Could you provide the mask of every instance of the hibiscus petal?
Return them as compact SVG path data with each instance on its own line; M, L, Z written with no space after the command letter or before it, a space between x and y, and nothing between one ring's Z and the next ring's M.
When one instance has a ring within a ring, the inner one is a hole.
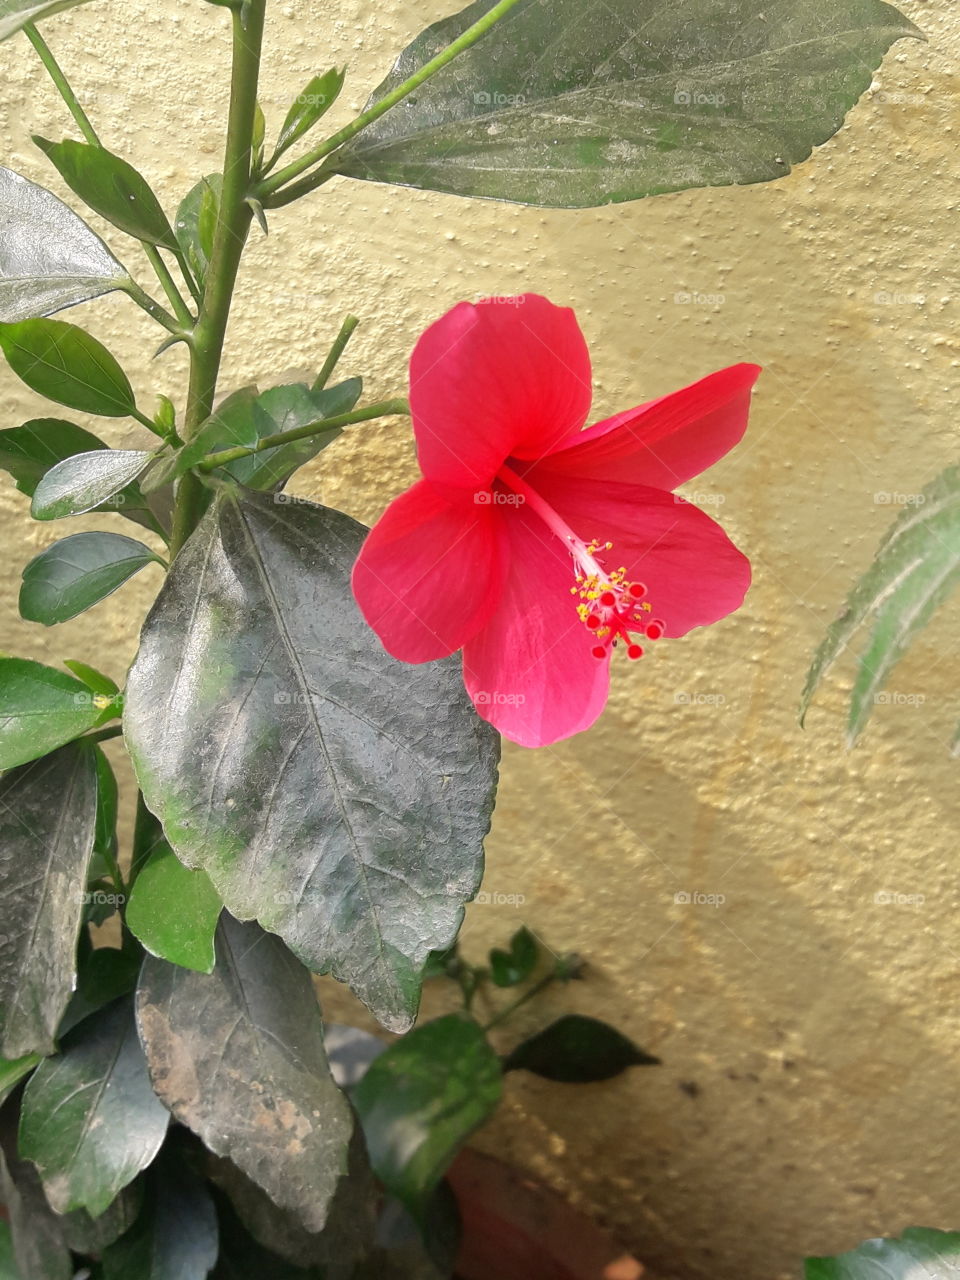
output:
M739 608L750 584L750 562L732 543L722 528L701 510L671 493L641 485L612 483L557 475L545 469L529 473L527 480L584 541L613 542L612 550L597 552L597 559L608 572L625 567L627 580L645 583L653 617L663 620L667 637L681 636L693 628L713 623Z
M410 361L410 402L421 470L427 479L472 490L488 487L506 456L540 457L585 424L591 401L591 367L586 345L572 309L557 307L535 294L512 299L458 304L420 337Z
M499 544L494 528L500 514L489 506L477 505L463 495L453 504L425 481L420 481L392 502L366 539L353 569L352 586L360 610L389 653L400 660L417 663L437 659L458 650L482 625L494 607L502 576Z
M576 613L577 598L570 591L575 579L570 554L534 514L521 507L506 511L500 526L510 564L497 605L485 626L463 647L464 682L479 714L514 742L530 747L549 744L588 728L602 712L608 694L609 660L592 657L593 640Z
M602 421L581 433L575 444L551 455L544 463L552 471L594 479L629 482L671 491L708 468L738 443L746 428L752 388L762 370L755 364L739 364L719 371L675 393Z

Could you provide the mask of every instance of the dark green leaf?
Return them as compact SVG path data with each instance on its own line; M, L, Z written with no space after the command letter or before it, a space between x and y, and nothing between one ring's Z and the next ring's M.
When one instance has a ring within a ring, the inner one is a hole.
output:
M659 1065L659 1060L645 1052L614 1028L599 1020L581 1015L566 1015L516 1047L505 1059L504 1071L524 1069L554 1081L570 1083L585 1083L609 1080L632 1066Z
M50 626L75 617L111 594L150 562L160 563L159 558L144 544L127 537L105 532L90 532L73 535L52 544L26 565L19 597L20 614L23 618Z
M23 1280L71 1280L74 1271L69 1250L63 1235L62 1222L52 1211L45 1198L35 1169L25 1160L15 1159L0 1152L0 1201L6 1208L9 1217L15 1261Z
M125 734L148 806L160 816L172 846L185 864L205 868L231 913L280 934L307 966L347 981L390 1029L406 1030L417 1008L423 964L430 951L451 944L481 874L481 843L489 824L496 775L497 737L470 709L456 661L411 666L391 659L358 614L350 589L349 572L366 531L343 514L308 504L277 506L269 496L225 492L176 560L147 622L126 691Z
M807 0L802 4L771 5L765 0L692 0L666 6L658 0L607 0L597 8L576 0L521 0L487 35L364 131L331 159L336 171L358 178L544 206L579 207L622 201L684 188L758 182L779 178L837 130L894 40L920 34L903 15L881 0ZM478 0L460 13L432 25L408 47L369 101L379 100L492 9L497 0Z
M257 1242L294 1265L306 1268L332 1266L331 1277L350 1273L349 1266L363 1255L372 1243L375 1229L375 1210L382 1196L370 1169L361 1130L357 1128L350 1143L347 1174L338 1183L324 1228L321 1232L307 1232L292 1214L279 1209L266 1193L229 1161L209 1155L204 1169L209 1177L230 1199L246 1228Z
M9 769L35 759L72 740L101 722L108 713L86 686L65 673L26 659L0 657L0 769Z
M178 244L161 205L144 178L126 161L100 146L68 139L57 144L35 135L33 141L52 162L73 192L104 219L134 238L173 250L177 250Z
M135 988L143 955L132 949L119 949L111 947L97 947L79 961L77 987L72 996L58 1030L58 1039L64 1036L86 1018ZM108 884L104 891L105 895L115 895L114 887Z
M93 231L75 213L48 190L0 166L0 322L14 322L47 315L129 285L127 272ZM0 28L2 24L3 4L0 0Z
M34 1053L30 1053L14 1059L0 1058L0 1106L4 1102L21 1080L31 1072L42 1059L41 1055Z
M260 1244L246 1229L246 1225L223 1194L214 1191L220 1225L221 1251L211 1280L330 1280L326 1271L316 1268L303 1269L283 1259Z
M86 1210L78 1209L60 1217L61 1228L67 1244L75 1252L98 1255L130 1229L140 1214L144 1198L143 1180L139 1178L122 1190L101 1215L93 1218Z
M56 402L80 411L107 417L130 416L136 408L133 392L128 379L114 358L101 343L78 327L53 319L38 318L24 320L15 324L0 324L0 346L11 368L30 388Z
M19 490L32 497L42 477L60 462L79 454L107 450L107 446L93 434L69 422L56 419L36 419L15 428L0 430L0 467L11 473ZM96 510L116 513L156 532L163 533L163 528L147 500L134 482L107 498Z
M139 872L127 909L126 922L128 928L151 954L186 968L211 973L215 959L214 937L222 906L221 900L205 872L185 868L164 841L155 849Z
M27 23L36 22L46 17L86 2L86 0L0 0L0 40L4 40L22 29Z
M854 634L869 618L874 623L870 639L859 661L848 722L848 741L851 746L867 722L889 673L919 631L960 582L960 467L950 467L916 496L917 501L906 508L885 534L872 564L848 596L843 612L830 626L808 673L801 704L801 724L822 677L848 646Z
M854 1251L833 1257L807 1258L805 1264L805 1280L954 1280L960 1273L960 1233L924 1228L908 1228L899 1239L870 1239Z
M19 491L32 497L42 477L58 463L77 454L108 448L95 435L72 423L57 419L34 419L21 426L0 431L0 467L12 475Z
M206 176L190 190L179 206L175 221L176 237L181 247L200 283L204 280L212 251L213 237L218 214L219 201L222 190L222 175L215 173Z
M498 986L509 987L524 982L532 973L537 963L539 950L536 940L529 930L522 926L512 937L509 951L498 949L491 950L489 958L492 981Z
M170 1117L152 1089L133 1014L132 1000L128 996L114 1002L104 1013L84 1021L65 1037L58 1056L45 1060L31 1078L22 1098L19 1152L38 1167L49 1203L61 1214L81 1207L95 1217L104 1212L123 1188L152 1161L164 1139Z
M416 1217L422 1216L431 1195L460 1147L474 1130L488 1118L499 1102L502 1084L500 1063L479 1026L471 1019L460 1014L453 1014L419 1026L378 1056L352 1093L352 1100L360 1118L373 1168L383 1183Z
M309 974L276 938L253 924L240 924L224 913L217 932L217 966L211 975L193 972L149 956L144 962L137 1004L139 1026L155 1090L177 1119L199 1136L214 1153L228 1158L268 1193L280 1208L294 1212L306 1230L321 1231L340 1176L345 1172L352 1124L349 1107L330 1075L323 1044L321 1015Z
M344 86L345 70L332 69L313 78L293 102L284 121L278 140L274 158L278 158L316 124L335 102Z
M3 1031L2 1053L11 1058L33 1052L52 1053L55 1033L74 986L76 941L83 910L82 896L94 837L96 808L96 763L90 744L71 744L43 759L5 774L0 780L0 903L5 924L0 943L0 1025Z
M96 745L95 752L97 763L97 811L94 850L109 858L108 867L115 861L118 848L116 829L117 825L119 797L117 782L111 766L101 747ZM115 697L115 693L99 689L95 691L102 697Z
M147 1206L130 1231L105 1251L103 1257L103 1280L204 1280L216 1262L218 1251L218 1231L215 1209L206 1185L185 1162L163 1152L149 1175L150 1190Z
M31 513L36 519L47 520L82 514L88 511L101 508L111 497L122 492L146 467L155 456L152 452L137 450L98 450L69 457L52 468L39 482L33 496Z
M305 383L276 387L259 394L255 388L246 388L227 399L199 431L195 439L178 456L175 474L182 474L208 453L237 446L253 447L264 437L311 424L353 410L362 389L362 379L355 378L323 391L312 391ZM330 430L231 462L223 469L247 487L261 490L272 489L284 483L292 472L316 455L341 434L342 428L335 427Z

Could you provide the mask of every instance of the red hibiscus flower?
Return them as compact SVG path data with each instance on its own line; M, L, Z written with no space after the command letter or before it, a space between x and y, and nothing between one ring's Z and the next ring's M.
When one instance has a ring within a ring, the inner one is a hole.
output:
M423 333L410 359L411 409L422 479L391 503L364 543L353 573L353 591L364 616L393 657L417 664L463 650L464 682L478 712L514 742L531 747L551 743L590 727L606 704L611 654L620 646L631 659L642 655L642 641L682 635L737 610L750 583L749 563L712 519L671 492L725 455L742 438L758 366L743 363L712 374L691 386L583 429L591 403L591 363L575 314L534 294L478 304L460 303Z

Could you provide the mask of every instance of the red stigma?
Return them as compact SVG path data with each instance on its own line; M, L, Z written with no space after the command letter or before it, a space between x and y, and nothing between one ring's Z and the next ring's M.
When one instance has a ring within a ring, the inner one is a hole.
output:
M637 644L632 644L628 647L627 654L629 659L634 660L640 659L643 655L643 648Z
M644 584L637 582L632 582L628 588L628 593L633 599L638 600L644 597L647 589Z
M664 625L662 621L658 620L653 620L647 625L645 633L648 639L653 640L659 639L664 634Z
M611 591L604 591L599 598L599 603L605 608L612 608L617 602L617 596Z
M595 614L590 614L586 620L586 625L588 629L593 631L598 630L601 624L601 620L599 616Z
M593 657L599 660L604 658L607 653L607 648L598 645L593 648L591 652Z

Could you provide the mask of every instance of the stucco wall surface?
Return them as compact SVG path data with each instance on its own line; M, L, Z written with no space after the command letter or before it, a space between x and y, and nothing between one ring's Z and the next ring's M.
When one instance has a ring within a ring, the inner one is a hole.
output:
M478 1141L550 1181L609 1222L663 1278L767 1280L798 1276L803 1253L834 1251L912 1223L960 1225L960 1110L957 1099L960 992L956 820L957 768L946 749L956 718L956 608L947 607L900 666L862 744L850 754L841 745L850 664L832 678L802 732L795 711L805 669L829 619L900 505L956 456L959 9L947 0L902 0L929 40L898 44L841 133L783 181L759 187L685 193L599 211L547 212L343 181L272 218L269 238L253 234L228 340L223 389L317 365L348 309L364 318L342 368L364 374L371 399L403 392L407 352L420 329L459 299L535 289L576 308L594 354L597 418L655 396L743 358L765 365L746 442L689 490L752 557L756 581L740 614L617 670L607 715L589 735L535 753L507 747L484 888L493 900L470 907L463 945L476 958L525 921L550 947L584 954L589 977L530 1006L503 1042L571 1008L608 1019L662 1058L663 1066L576 1091L515 1073L500 1115ZM217 169L226 101L227 15L199 0L101 2L51 20L45 29L108 145L137 162L171 210L199 173ZM330 121L345 123L406 41L455 6L449 1L292 0L271 7L262 99L272 129L310 76L334 63L348 64L347 88ZM24 498L0 485L5 556L0 571L0 645L44 660L83 656L121 678L160 576L153 566L97 610L52 631L16 620L20 566L65 529L28 523ZM354 428L296 480L296 490L371 521L416 472L406 422ZM64 191L28 137L73 132L24 39L0 46L2 163ZM148 405L152 388L183 402L184 359L176 350L152 362L158 331L125 299L114 296L73 313L116 352ZM0 368L4 426L49 410ZM142 442L141 430L125 422L95 426L116 445ZM694 893L724 897L720 906L675 901ZM75 521L73 529L123 524L111 517ZM912 905L876 902L877 894L914 898ZM324 985L334 1015L349 1005ZM138 252L123 245L122 258L139 272Z

